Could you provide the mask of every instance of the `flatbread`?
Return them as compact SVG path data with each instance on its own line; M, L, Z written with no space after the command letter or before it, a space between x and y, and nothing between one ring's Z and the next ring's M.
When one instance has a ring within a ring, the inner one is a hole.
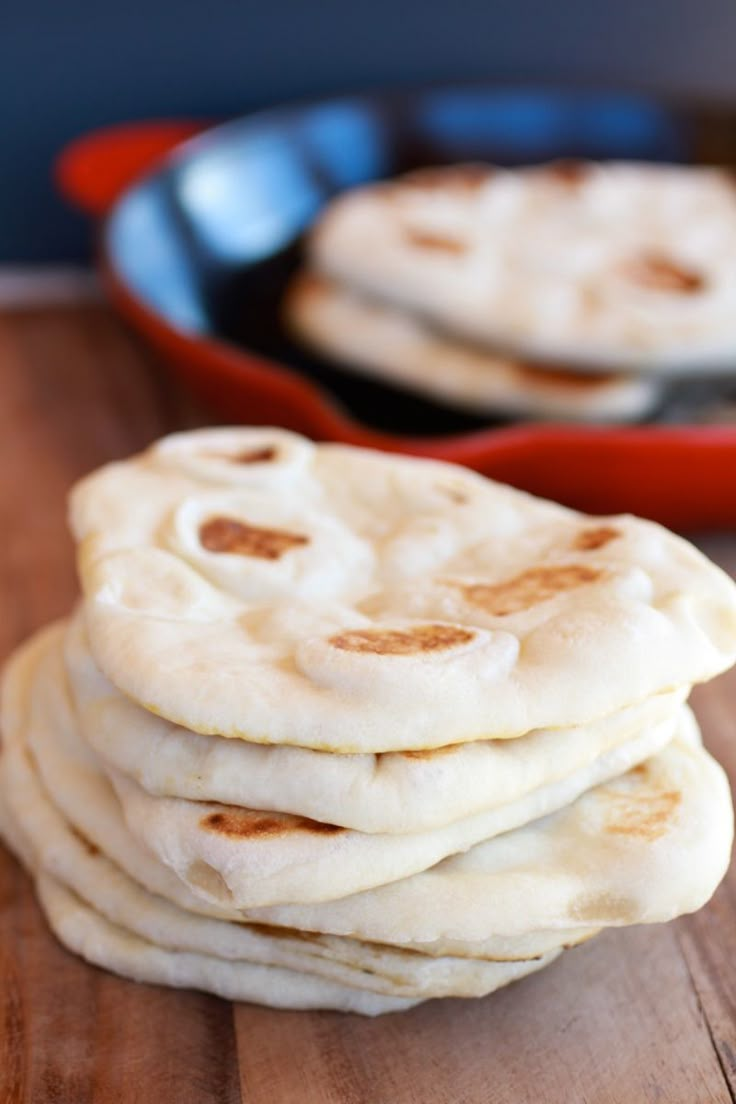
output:
M233 1001L245 1001L273 1007L300 1010L317 1009L353 1012L369 1016L404 1010L413 1006L418 1000L387 996L349 987L309 974L246 962L232 962L209 955L172 951L144 940L97 913L49 875L42 874L37 881L38 897L50 927L62 944L91 963L130 979L177 988L199 989Z
M78 541L86 627L95 660L117 688L152 711L195 731L268 744L286 744L343 753L419 750L481 739L517 737L534 729L584 724L664 691L713 677L736 659L736 585L692 546L653 524L628 517L592 518L534 498L453 466L334 445L314 446L281 430L207 430L167 438L132 460L110 465L79 483L72 497L71 522Z
M154 796L170 796L291 814L371 833L414 833L443 826L484 811L517 802L534 791L592 767L596 761L645 731L672 720L687 695L687 687L654 697L591 724L567 729L539 730L513 741L481 741L417 753L339 755L283 746L266 746L194 733L159 718L124 697L97 668L85 643L81 618L76 615L64 635L64 649L73 709L82 735L106 766L128 776ZM57 672L52 681L64 682Z
M430 868L443 859L563 808L590 788L614 778L661 750L672 738L677 723L674 716L643 732L561 781L541 787L519 800L421 834L366 834L306 818L170 797L153 797L127 777L115 771L109 773L131 833L179 877L196 894L215 903L231 904L240 910L259 906L329 901L404 878Z
M678 715L673 705L659 722L629 729L628 738L616 740L596 756L594 752L580 767L550 783L537 785L521 796L439 828L407 834L365 833L300 816L172 797L153 796L127 776L109 766L104 767L113 784L131 834L175 873L196 894L214 903L242 909L275 904L329 900L393 881L433 866L443 858L565 806L590 787L618 775L660 750L673 737ZM53 657L35 679L34 695L40 710L44 701L50 717L59 710L58 699L65 681L60 656ZM64 711L73 711L71 702L66 701ZM608 732L617 728L609 720Z
M702 748L693 716L684 708L678 736L664 751L616 780L588 792L566 809L443 861L432 869L383 887L335 901L230 912L230 917L307 931L349 936L364 941L416 947L424 943L434 952L461 943L472 945L500 937L523 940L529 933L558 932L558 943L568 943L570 930L666 920L701 906L714 890L728 865L733 826L730 792L723 771ZM164 868L151 856L142 862L120 845L120 816L109 788L101 800L104 808L98 822L88 821L92 789L79 784L80 762L69 749L69 733L63 730L63 709L48 710L31 688L30 744L44 782L72 825L84 821L83 835L110 856L141 884ZM4 731L10 731L20 689L14 688L12 667ZM165 879L150 887L168 897L168 883Z
M63 682L63 669L57 660L64 626L60 623L37 634L14 654L5 671L2 699L2 727L7 745L26 738L41 784L59 813L85 845L104 855L131 880L153 894L174 904L180 912L243 923L242 911L195 895L130 834L112 787L101 772L97 760L80 739ZM520 937L495 937L492 933L475 942L441 939L416 945L409 941L401 948L437 957L449 956L497 961L517 961L541 957L558 949L561 944L572 946L593 936L595 928L577 928L562 932L529 932ZM353 940L340 951L327 936L331 955L341 961L354 962ZM36 693L37 680L49 680L59 693ZM282 937L287 938L294 933L281 928ZM346 943L338 937L336 944Z
M155 945L170 951L195 953L236 962L247 962L313 974L352 988L404 997L482 996L552 961L555 951L533 962L497 963L445 957L433 958L419 953L342 939L209 919L183 911L137 885L63 820L35 775L33 759L23 752L22 744L8 748L2 760L2 800L27 842L26 863L31 871L46 873L110 922Z
M733 832L733 813L728 782L722 769L701 746L695 718L685 706L679 735L659 754L615 780L586 793L566 809L452 857L421 874L360 894L327 903L248 910L250 919L384 942L446 938L473 940L490 931L511 936L530 929L570 928L579 923L604 928L665 921L700 908L711 896L728 868Z
M663 397L662 387L653 379L622 375L585 374L561 369L541 369L444 333L422 317L356 291L314 271L299 272L288 288L283 308L285 323L296 339L346 369L379 379L467 413L582 422L625 422L643 419Z
M544 363L579 365L587 370L663 373L715 371L733 372L736 361L736 183L726 171L702 167L627 163L578 163L516 169L452 166L361 187L338 196L325 211L310 237L308 263L335 281L399 307L420 313L454 335Z
M6 839L36 878L39 896L50 925L64 943L90 961L135 979L203 989L234 999L252 1000L278 1007L326 1007L372 1014L400 1009L436 996L481 996L545 966L559 954L559 948L535 960L501 963L428 956L405 950L378 947L332 937L312 936L205 918L182 911L132 881L60 815L36 773L36 762L24 742L27 732L10 723L0 761L0 826ZM19 720L30 687L21 685L27 656L13 662L6 688L6 719Z

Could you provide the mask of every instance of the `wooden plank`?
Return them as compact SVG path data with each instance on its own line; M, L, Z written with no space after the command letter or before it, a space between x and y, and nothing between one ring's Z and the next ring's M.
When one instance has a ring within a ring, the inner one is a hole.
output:
M118 1102L141 1104L208 1103L433 1104L551 1104L728 1103L736 1078L736 929L734 873L708 908L673 925L609 933L570 953L547 971L486 1000L434 1002L410 1012L371 1020L328 1013L283 1013L127 982L85 964L58 946L46 929L26 878L5 854L0 855L0 1104ZM67 611L76 593L71 544L66 534L64 496L72 480L103 461L129 453L169 429L205 421L200 410L176 394L150 360L103 307L88 307L0 317L0 533L0 580L4 615L0 622L0 655L36 626ZM708 741L736 780L736 745L731 735L736 715L736 675L730 675L695 695ZM708 544L709 553L736 568L736 539L724 536Z
M65 533L65 494L72 481L104 459L128 453L172 426L196 420L192 412L178 411L141 353L105 309L89 308L72 312L44 312L0 321L0 369L4 386L0 406L0 522L5 538L0 546L0 582L3 598L0 645L3 654L38 625L67 611L76 594L71 543ZM229 1104L240 1100L232 1011L228 1004L203 994L174 992L121 980L89 966L61 948L49 934L25 876L4 854L0 863L0 988L4 1004L0 1042L0 1101L108 1102L175 1101L179 1104Z
M712 1040L730 1089L731 1099L736 1099L736 866L732 863L724 882L707 906L694 915L679 919L676 925L682 951L690 971L695 991L708 1023ZM731 782L732 792L736 792L736 669L706 687L697 689L692 697L703 728L706 744L724 766Z
M325 1013L307 1016L271 1012L243 1006L235 1012L243 1097L254 1104L270 1101L269 1088L278 1083L284 1100L299 1100L301 1104L372 1104L377 1101L437 1104L474 1100L486 1104L566 1103L624 1104L652 1100L681 1104L728 1100L705 1023L671 929L643 928L605 935L569 953L542 973L484 1000L432 1002L406 1013L371 1020Z

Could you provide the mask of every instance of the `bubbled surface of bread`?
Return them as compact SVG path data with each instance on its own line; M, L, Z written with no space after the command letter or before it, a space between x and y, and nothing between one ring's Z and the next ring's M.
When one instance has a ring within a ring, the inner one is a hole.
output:
M688 543L653 524L628 517L589 518L448 465L332 445L317 446L280 430L208 430L173 436L132 460L107 466L78 485L72 496L72 527L77 538L87 632L96 661L113 683L148 709L198 732L347 753L423 749L481 739L516 737L537 727L582 724L671 688L710 678L731 664L736 651L736 586Z

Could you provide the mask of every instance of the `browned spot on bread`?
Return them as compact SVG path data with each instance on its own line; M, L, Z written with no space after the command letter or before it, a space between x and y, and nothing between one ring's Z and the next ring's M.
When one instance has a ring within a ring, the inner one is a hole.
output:
M604 547L612 541L621 535L619 530L611 526L599 526L581 530L576 536L572 546L575 550L584 551L591 551Z
M695 270L687 268L666 255L651 252L632 259L624 267L623 272L628 280L648 290L671 292L682 294L693 294L703 290L706 282L704 276Z
M496 616L504 616L525 610L551 598L558 594L598 580L605 574L601 569L584 564L567 564L534 567L507 581L496 584L456 584L468 602Z
M94 857L100 853L99 848L71 823L68 823L68 827L77 840L81 843L90 856Z
M416 188L431 190L454 190L458 189L473 191L485 184L494 174L494 170L489 166L480 164L469 163L446 166L436 166L419 169L406 173L402 178L400 183Z
M222 517L214 517L200 525L199 534L200 540L204 548L212 552L242 555L269 560L276 560L293 548L306 545L309 541L309 537L280 530L275 530L257 527L232 518Z
M310 269L305 269L298 272L292 281L287 292L287 298L293 301L308 298L321 298L327 293L331 286L331 281L314 270Z
M466 243L446 235L407 227L404 231L405 237L413 247L425 250L459 255L467 251Z
M570 904L570 916L573 920L584 924L591 923L599 923L603 924L614 923L626 924L635 921L637 911L636 903L627 898L605 893L584 893Z
M278 450L274 445L267 445L256 448L247 449L233 456L232 460L239 464L267 463L272 461L276 458Z
M535 365L521 364L514 364L515 372L536 386L543 388L549 385L550 389L592 393L608 387L619 378L612 374L585 374L562 368L540 368Z
M619 835L650 841L654 841L665 833L681 800L681 793L675 790L644 793L621 793L614 791L602 791L609 807L604 830L608 834Z
M560 159L545 166L542 171L556 181L567 186L576 187L583 183L590 173L590 166L583 161L572 159Z
M376 629L352 630L332 637L328 640L334 647L344 651L382 655L408 655L439 651L470 642L474 637L474 633L458 626L439 624L426 624L413 627L405 630L376 628Z
M297 831L325 835L331 835L347 830L340 826L316 821L306 817L272 814L240 809L233 807L207 814L200 821L200 826L205 829L226 836L241 838L263 838L287 835Z

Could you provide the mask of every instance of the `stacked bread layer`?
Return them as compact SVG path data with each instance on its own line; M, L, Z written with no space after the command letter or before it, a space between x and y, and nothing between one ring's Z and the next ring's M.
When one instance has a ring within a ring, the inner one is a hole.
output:
M60 939L83 957L128 976L284 1007L338 1008L375 1015L434 997L483 995L538 969L605 927L666 920L704 904L727 868L732 832L731 802L723 772L704 750L686 700L690 685L724 670L736 656L736 587L694 548L656 526L630 518L590 519L447 465L309 443L278 430L214 430L169 437L139 457L103 469L78 485L71 504L84 600L72 619L42 632L14 656L5 675L0 785L4 836L36 877L41 904Z
M306 270L294 280L284 303L284 318L297 339L346 368L373 376L468 412L578 421L634 421L652 413L665 395L660 375L732 372L736 359L736 282L731 261L736 244L736 185L726 172L702 167L624 163L561 162L513 170L481 165L454 165L406 174L393 180L368 184L340 195L326 209L308 239Z

